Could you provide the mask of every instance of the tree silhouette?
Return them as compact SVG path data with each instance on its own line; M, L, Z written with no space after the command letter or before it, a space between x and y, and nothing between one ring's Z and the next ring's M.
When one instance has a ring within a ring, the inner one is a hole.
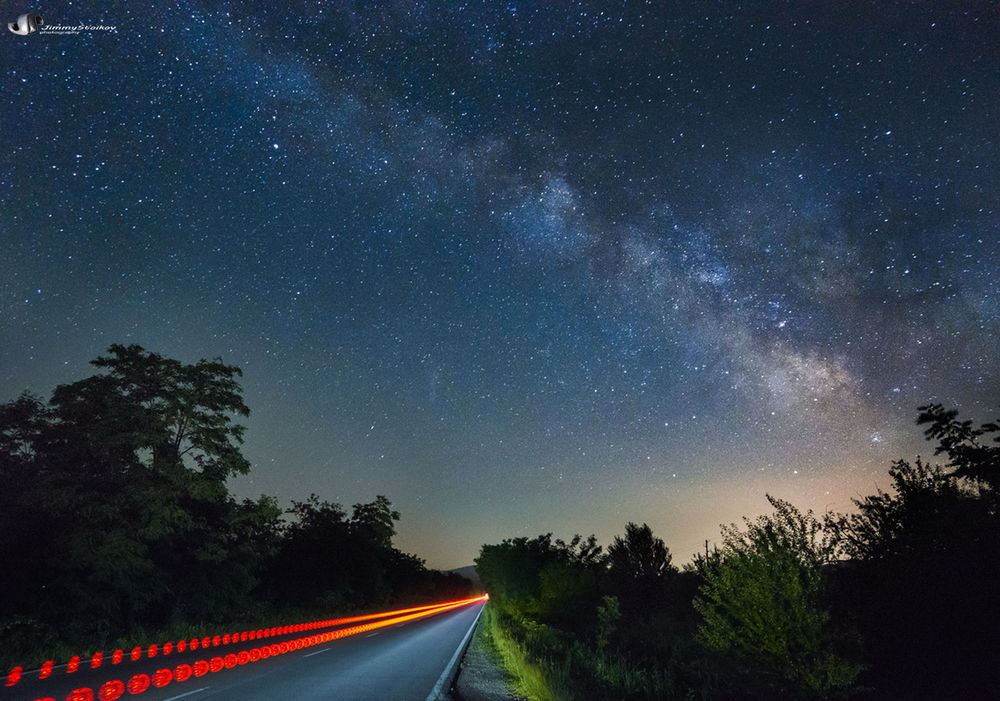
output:
M96 406L107 406L110 401L115 416L131 421L120 439L127 439L135 450L148 450L153 470L164 471L194 465L205 475L218 481L234 474L246 474L250 464L238 449L246 428L233 422L230 415L249 416L249 410L243 401L237 379L243 373L238 367L222 364L221 359L200 361L190 365L146 351L137 345L124 346L116 344L109 347L109 355L97 358L91 364L107 370L107 374L58 387L54 393L52 402L60 416L77 417Z
M351 524L355 531L370 539L379 547L390 548L392 544L392 539L396 533L394 522L400 520L400 513L392 509L391 503L384 495L377 495L375 501L368 503L361 503L353 505Z
M872 670L865 682L893 692L895 698L985 698L984 691L1000 685L1000 672L995 663L1000 651L995 632L1000 623L1000 603L994 590L1000 578L1000 504L998 500L997 449L982 438L997 431L996 424L984 424L977 430L970 421L958 421L956 412L937 405L921 406L918 424L929 424L924 436L937 442L935 453L949 457L946 467L927 464L923 459L895 461L889 471L893 488L855 501L855 512L828 518L828 527L840 554L851 562L841 575L836 596L839 609L855 618Z
M958 421L958 410L946 410L939 403L919 407L920 414L917 420L918 425L929 424L924 433L928 439L936 439L938 443L934 455L946 454L949 459L948 466L952 468L954 477L976 481L987 485L994 490L1000 489L1000 446L988 445L982 438L993 433L993 442L1000 443L1000 421L988 422L975 429L971 420Z
M248 415L236 381L241 371L216 360L187 365L132 346L112 345L108 354L91 362L104 372L55 389L47 405L28 394L0 408L0 489L4 495L0 543L17 564L0 577L1 607L53 621L72 605L74 622L90 621L106 628L159 624L180 611L209 619L227 615L247 600L262 554L245 546L251 538L266 552L262 533L277 526L277 506L266 500L238 503L228 494L225 478L249 469L239 449L244 429L232 422L231 414ZM29 537L17 523L34 528Z
M263 606L297 604L341 609L467 594L472 584L464 578L429 572L418 558L396 551L391 544L399 514L384 495L354 506L350 520L342 507L314 496L292 505L287 523L273 497L236 501L228 491L227 477L248 472L249 463L240 451L244 430L234 418L249 415L238 381L240 369L217 360L186 364L131 345L112 345L107 354L92 361L100 373L56 388L47 403L29 393L0 406L0 548L6 563L0 570L0 635L5 643L0 655L33 652L56 641L99 647L110 638L139 628L149 630L175 623L231 621Z
M655 581L677 572L672 563L672 557L663 540L653 535L650 527L644 523L640 526L630 521L625 528L625 535L615 537L608 549L607 560L610 571L613 575L621 576L639 581Z

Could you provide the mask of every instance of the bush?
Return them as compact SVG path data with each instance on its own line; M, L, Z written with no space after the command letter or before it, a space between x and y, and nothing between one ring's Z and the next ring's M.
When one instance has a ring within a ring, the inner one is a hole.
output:
M823 568L829 561L833 547L822 537L822 527L810 513L803 515L789 504L768 496L777 513L748 523L745 532L733 526L725 529L722 549L697 559L697 569L705 581L693 605L703 616L697 638L709 648L728 656L749 677L749 682L788 696L821 697L849 689L862 668L843 659L833 651L828 623L830 615L822 608Z

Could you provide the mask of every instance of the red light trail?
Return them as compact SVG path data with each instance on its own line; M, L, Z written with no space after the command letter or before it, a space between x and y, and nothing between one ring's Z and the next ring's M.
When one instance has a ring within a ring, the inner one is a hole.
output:
M190 650L225 645L251 640L353 623L361 624L271 644L267 644L174 666L164 666L151 674L139 673L125 679L110 679L96 688L84 687L74 689L65 697L66 701L113 701L127 694L133 695L142 693L152 688L159 688L279 655L385 627L430 616L489 599L487 595L476 597L431 605L280 627L194 639L187 646ZM173 650L182 651L181 643L168 642L160 646L154 644L145 647L145 659L170 655ZM16 686L23 679L25 673L22 667L14 667L7 676L6 687ZM38 679L52 679L53 661L46 661L38 671ZM90 668L97 669L103 665L105 653L95 653L90 660ZM80 656L74 656L66 666L66 673L76 672L80 666ZM114 666L124 659L123 651L117 650L109 655ZM143 647L136 647L129 656L133 660L143 659ZM37 697L34 701L58 701L53 697Z

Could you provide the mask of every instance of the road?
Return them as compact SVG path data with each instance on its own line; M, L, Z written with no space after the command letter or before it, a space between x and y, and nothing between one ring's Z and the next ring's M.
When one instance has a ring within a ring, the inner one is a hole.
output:
M150 687L139 696L143 701L212 701L335 700L426 701L458 651L485 603L477 602L424 618L398 623L375 630L314 645L269 658L173 683L159 689ZM30 701L40 698L66 699L72 689L53 679L16 690L0 690L0 697ZM120 698L135 698L127 692Z

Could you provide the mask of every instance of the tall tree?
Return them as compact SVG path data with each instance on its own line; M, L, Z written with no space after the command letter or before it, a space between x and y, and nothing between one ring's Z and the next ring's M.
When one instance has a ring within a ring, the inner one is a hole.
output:
M663 540L654 536L650 527L644 523L640 526L630 521L626 526L624 536L616 536L609 547L607 558L610 571L613 575L646 582L659 580L678 571L672 564L672 557Z
M183 608L200 617L223 616L248 595L258 554L237 546L243 533L276 526L276 508L267 500L237 504L228 493L225 478L248 470L249 464L240 451L244 428L234 423L232 415L248 415L237 379L241 371L218 360L185 364L132 346L112 345L108 354L91 361L102 373L56 388L47 406L27 395L0 408L0 482L23 479L21 490L5 491L10 501L0 519L16 518L45 523L29 540L37 547L35 554L21 553L16 543L9 551L22 558L14 570L37 583L33 594L11 577L1 577L6 588L18 592L11 605L50 620L71 603L76 621L102 622L102 626L156 625ZM6 524L16 533L17 523Z
M367 503L361 503L353 505L353 512L351 520L352 527L359 533L369 538L376 544L385 548L391 548L392 540L396 533L394 522L400 520L400 513L392 508L392 505L388 498L382 495L377 495L374 501Z
M246 428L233 422L231 415L248 416L250 411L243 401L237 378L243 376L239 367L226 365L220 360L204 360L188 365L145 350L137 345L124 346L116 344L109 347L109 355L97 358L92 365L107 370L107 374L56 388L52 402L61 417L76 418L96 405L104 406L111 402L114 416L131 420L122 439L127 439L134 449L148 451L153 470L162 471L194 466L207 477L219 481L233 474L245 474L249 469L249 463L239 449Z

